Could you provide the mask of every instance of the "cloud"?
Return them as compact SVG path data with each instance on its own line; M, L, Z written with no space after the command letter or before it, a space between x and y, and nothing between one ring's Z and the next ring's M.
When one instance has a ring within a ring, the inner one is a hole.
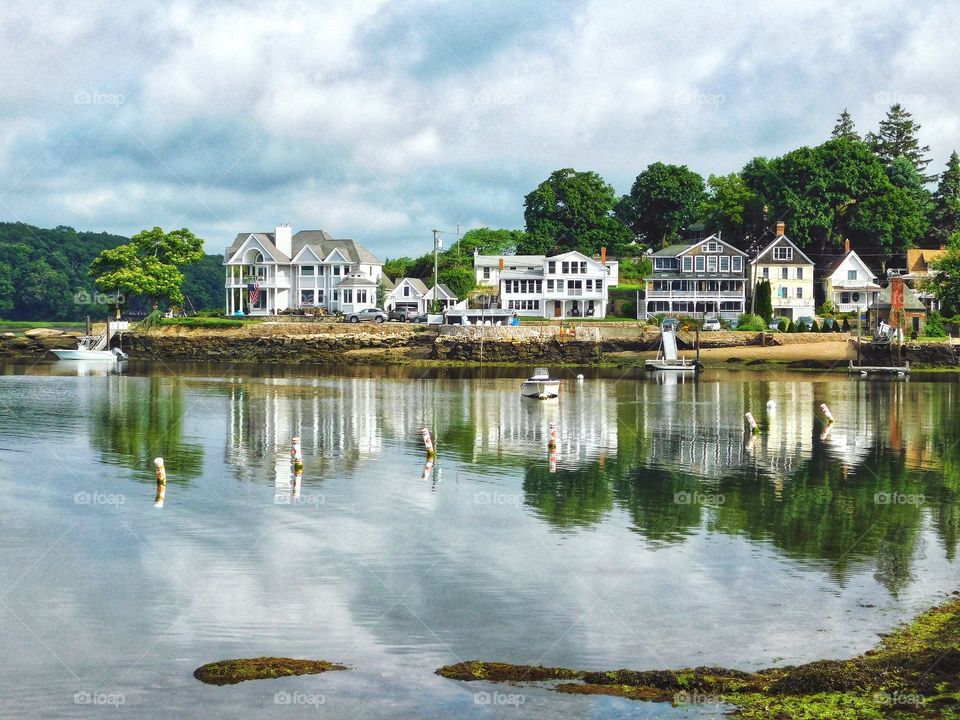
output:
M235 3L182 0L166 7L94 3L81 9L16 2L0 21L0 63L0 213L10 220L132 233L145 226L188 225L218 249L241 230L270 228L279 221L361 239L382 256L429 250L431 228L464 225L522 226L522 197L555 168L595 169L623 193L643 167L656 160L684 163L703 174L732 172L756 155L772 155L825 138L841 108L848 107L862 132L876 126L890 101L903 100L919 121L939 168L951 150L960 119L955 103L959 82L950 70L960 50L941 39L942 28L956 25L958 10L948 3L928 2L907 8L892 2L845 4L814 2L679 5L653 2L632 8L610 2L523 3L493 7L433 2Z

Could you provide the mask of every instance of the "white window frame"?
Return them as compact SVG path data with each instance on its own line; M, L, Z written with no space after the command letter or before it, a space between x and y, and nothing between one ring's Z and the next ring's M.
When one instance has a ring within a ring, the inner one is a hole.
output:
M683 257L682 262L683 271L688 273L693 271L693 262L692 257L688 255Z
M695 272L700 273L705 272L705 255L697 255L695 258L694 268L695 266Z
M740 274L743 269L743 257L734 255L732 258L732 272Z

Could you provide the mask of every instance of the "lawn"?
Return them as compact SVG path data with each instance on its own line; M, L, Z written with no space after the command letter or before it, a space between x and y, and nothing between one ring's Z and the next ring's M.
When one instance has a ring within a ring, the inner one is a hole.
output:
M14 321L0 320L0 332L15 332L28 330L37 328L76 329L85 330L85 321Z

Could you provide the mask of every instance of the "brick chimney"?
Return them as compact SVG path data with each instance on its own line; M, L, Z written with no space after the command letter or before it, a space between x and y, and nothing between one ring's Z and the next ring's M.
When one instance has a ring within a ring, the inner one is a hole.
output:
M778 221L776 225L776 237L780 237L785 235L785 221Z
M288 224L276 225L274 244L279 251L289 257L292 255L292 227Z
M851 247L849 238L844 239L844 254L849 254L851 251Z
M502 272L504 270L505 262L503 257L499 258L499 268Z
M600 248L600 252L601 264L605 266L606 260L606 248L607 247L603 246Z

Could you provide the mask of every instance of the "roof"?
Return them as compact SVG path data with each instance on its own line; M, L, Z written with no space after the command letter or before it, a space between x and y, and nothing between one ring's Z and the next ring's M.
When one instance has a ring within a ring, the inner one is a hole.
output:
M251 236L258 242L275 258L277 262L286 263L290 263L290 258L286 255L277 249L274 243L274 233L250 232L238 233L232 244L226 250L224 257L224 265L238 251Z
M814 265L813 261L791 240L785 235L779 235L761 251L758 254L751 264L756 264L781 241L785 241L787 243L804 259L807 264ZM786 262L784 261L776 261L779 262Z
M673 244L666 247L651 254L651 257L675 257L692 246L694 243L685 243L681 244Z
M747 257L745 253L728 242L723 240L716 234L713 234L708 237L681 244L673 244L651 254L651 257L675 257L694 248L709 242L717 242L740 256Z
M911 275L927 276L931 270L929 268L930 264L939 259L947 252L943 247L935 249L931 248L913 248L907 250L907 272Z
M305 246L309 246L318 257L325 258L335 249L340 251L350 263L376 264L383 264L380 260L364 247L352 239L335 239L324 230L301 230L292 236L292 253L295 257ZM225 260L234 254L252 234L262 244L268 244L269 250L282 262L290 262L290 258L276 249L274 232L246 232L237 234L236 238L226 251Z
M913 290L904 283L903 310L910 311L925 312L926 309ZM885 309L891 307L892 284L881 290L870 307L877 309Z
M380 278L381 283L387 291L393 290L395 288L395 284L386 274L382 274Z
M424 282L418 278L398 278L394 287L397 288L402 284L406 282L418 292L422 295L427 293L427 288Z
M378 283L368 278L357 275L349 275L341 281L337 287L376 287Z
M528 271L517 270L513 271L509 270L504 270L499 277L502 279L542 279L544 276L542 270L538 271L534 271L526 270Z
M864 268L870 273L872 277L877 277L876 276L872 269L857 255L855 251L852 250L841 256L835 258L825 267L823 277L827 278L833 275L850 256L854 256L859 263Z
M439 283L438 285L441 296L452 298L456 298L457 296L449 287L442 283ZM429 295L430 299L434 299L433 286L427 291L427 295Z
M474 258L474 267L493 266L499 266L500 259L503 259L505 267L525 265L527 266L538 265L542 265L546 258L544 255L476 255Z

